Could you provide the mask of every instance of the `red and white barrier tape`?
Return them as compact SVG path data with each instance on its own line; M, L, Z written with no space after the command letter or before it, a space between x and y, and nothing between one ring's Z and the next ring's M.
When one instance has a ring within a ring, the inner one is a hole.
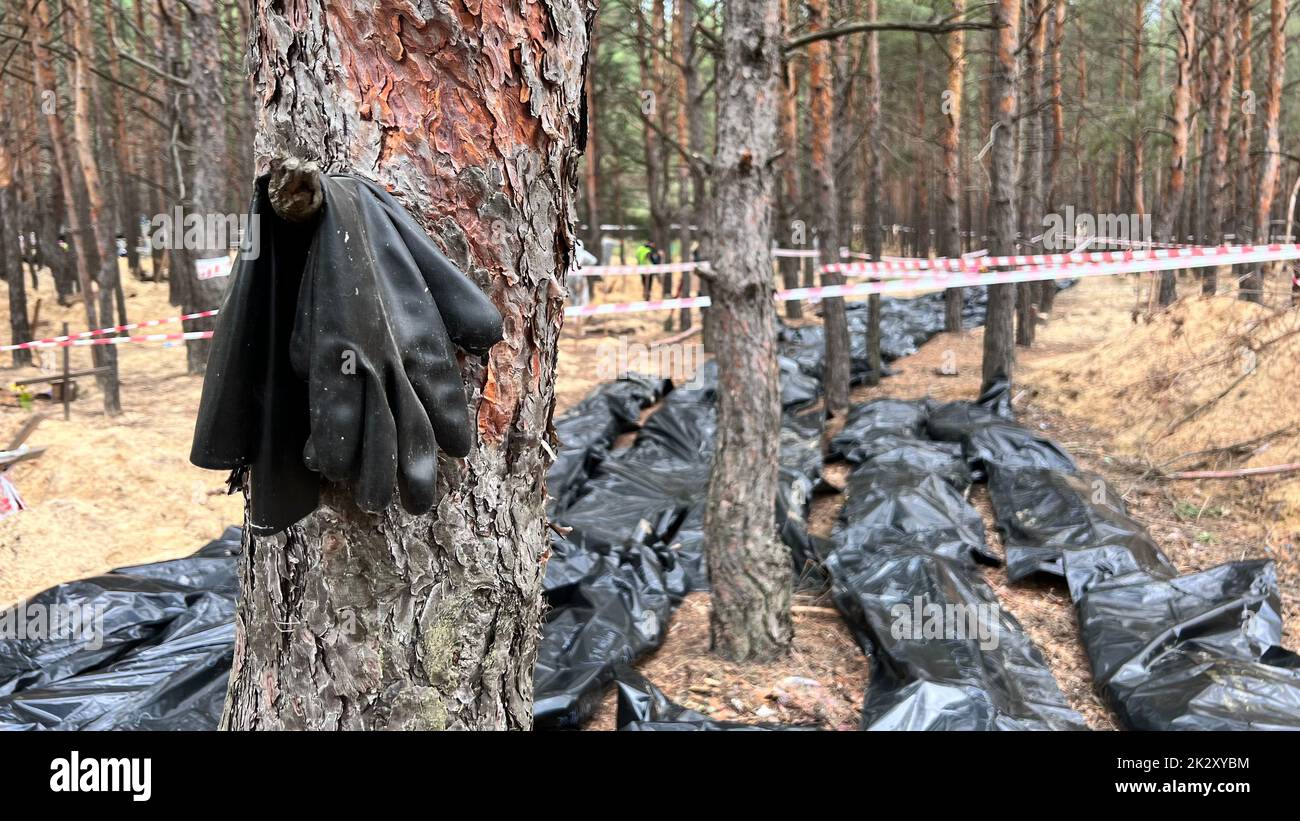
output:
M89 339L69 339L41 347L70 347L125 344L151 342L207 339L212 337L214 332L209 330L164 334L153 334L122 337L104 337Z
M647 312L685 308L706 308L712 303L708 296L666 299L628 303L617 303L567 307L563 314L568 317Z
M568 276L593 276L647 275L669 273L688 272L703 268L707 269L708 262L688 262L646 265L608 265L586 266L569 272Z
M925 275L849 285L824 286L777 291L773 297L778 301L801 300L817 300L825 298L897 293L920 290L1101 276L1300 259L1300 244L1268 246L1239 246L1234 249L1219 249L1220 253L1180 254L1177 250L1165 251L1163 257L1082 264L1074 263L1028 266L1008 271L974 273L937 270ZM571 307L565 310L565 316L580 316L633 313L694 307L708 307L711 303L708 297Z
M771 256L779 258L816 258L820 256L820 252L812 249L795 249L773 248Z
M86 339L112 333L116 333L177 322L187 321L214 316L219 312L216 308L206 311L166 318L126 324L61 336L52 337L15 344L0 345L0 351L8 351L33 348L56 347L58 343L74 340Z
M1082 265L1171 260L1232 258L1237 255L1258 252L1280 253L1300 247L1295 244L1271 244L1262 246L1243 245L1233 246L1195 246L1183 248L1164 248L1140 250L1073 252L1051 254L923 259L899 259L870 263L853 263L822 266L821 271L855 276L870 276L888 272L942 271L963 272L976 272L992 267L1062 265ZM1205 266L1187 264L1149 270ZM1233 264L1233 259L1228 259L1220 264ZM1295 257L1277 257L1284 260ZM1212 261L1204 264L1216 264Z

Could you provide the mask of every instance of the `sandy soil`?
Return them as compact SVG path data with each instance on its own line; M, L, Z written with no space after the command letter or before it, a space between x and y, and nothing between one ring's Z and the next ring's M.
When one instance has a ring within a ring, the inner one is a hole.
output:
M106 419L92 380L82 380L70 422L37 398L36 409L50 412L28 443L50 447L43 458L15 466L8 474L31 508L0 523L0 603L9 603L54 584L122 565L185 555L242 517L240 499L224 495L224 475L191 467L187 459L201 379L187 375L180 347L155 343L120 347L124 415ZM1136 278L1086 280L1061 295L1033 350L1021 351L1016 406L1023 422L1041 428L1116 487L1180 569L1188 571L1243 557L1270 556L1280 563L1288 646L1300 646L1300 556L1294 535L1269 525L1268 510L1276 513L1278 480L1170 481L1149 470L1131 435L1131 418L1113 412L1127 387L1092 411L1089 377L1076 379L1077 397L1062 401L1061 373L1114 351L1134 366L1160 362L1153 339L1130 340L1146 291ZM674 621L664 647L637 664L669 697L723 719L814 723L827 728L855 728L868 664L827 602L800 598L793 658L775 665L729 665L707 653L708 598L699 594L688 597ZM1003 571L984 571L1004 604L1038 643L1071 702L1096 729L1114 726L1094 694L1067 594L1059 585L1007 585ZM641 314L568 323L560 344L557 412L576 403L598 382L621 340L645 343L678 333L664 328L664 314ZM879 396L971 398L978 387L982 335L978 331L936 337L915 355L894 364L899 373L875 388L857 390L855 402ZM131 320L174 316L164 286L125 278ZM65 318L75 330L86 325L80 306L60 309L46 276L40 290L42 323L35 335L54 335ZM596 285L597 302L640 299L639 277L618 277ZM0 407L0 440L6 440L30 415L8 390ZM816 498L810 521L815 532L827 534L843 501L833 494ZM1250 406L1256 415L1278 412L1278 395L1294 397L1294 377L1265 403ZM4 383L41 373L41 368L2 368ZM610 698L592 726L613 726L613 702ZM90 367L89 349L73 349L73 368ZM978 488L971 497L988 519L987 496ZM1270 364L1260 376L1275 380L1286 373ZM831 467L827 478L842 483L844 469ZM941 365L956 363L957 375L943 375ZM57 368L57 355L45 354L45 367ZM0 288L0 316L7 313L6 295ZM990 518L990 543L1000 549Z

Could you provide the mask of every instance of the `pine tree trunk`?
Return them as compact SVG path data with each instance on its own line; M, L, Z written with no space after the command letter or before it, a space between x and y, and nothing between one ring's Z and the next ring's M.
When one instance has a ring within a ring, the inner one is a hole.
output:
M1067 5L1066 0L1049 0L1052 4L1051 28L1048 43L1049 54L1047 60L1050 72L1049 85L1049 110L1044 113L1044 122L1048 124L1052 135L1050 152L1045 165L1043 187L1044 206L1046 210L1058 213L1061 197L1058 188L1061 164L1065 143L1063 88L1063 52ZM1054 281L1038 282L1037 298L1039 309L1045 316L1052 312L1058 284Z
M1017 112L1016 53L1018 47L1020 10L1018 0L998 0L992 10L994 23L999 26L992 34L993 67L991 85L995 117L991 169L989 250L991 255L1008 255L1014 253L1017 214L1015 206L1015 125ZM1013 332L1016 294L1014 284L988 285L988 302L983 344L982 391L1003 378L1010 380L1013 376L1014 354Z
M346 486L327 486L321 509L275 538L245 538L235 654L223 726L232 729L328 728L351 729L528 728L532 720L533 673L542 609L541 586L548 543L543 488L563 294L558 278L572 260L581 104L591 8L574 0L544 0L523 6L498 2L417 18L409 5L397 17L374 7L304 0L289 14L263 2L254 7L251 56L258 107L255 145L260 169L275 157L293 155L318 161L324 169L377 177L418 217L450 258L484 289L503 314L504 336L485 363L465 357L462 368L478 429L477 444L465 460L442 460L438 484L441 499L430 514L412 518L395 506L375 516L357 509Z
M694 31L693 4L678 1L673 7L673 39L678 60L682 63L676 75L676 98L675 115L676 137L679 145L685 147L690 145L688 75L694 71L694 54L693 43ZM678 157L678 178L679 262L686 263L691 261L693 208L692 177L691 163L682 158ZM682 296L689 296L691 273L683 270L680 281L680 292ZM687 330L692 324L691 310L683 307L680 311L680 329Z
M588 229L583 239L587 251L597 258L598 264L605 262L602 248L601 213L599 190L601 167L600 159L603 135L598 128L599 114L596 80L599 39L599 20L595 19L592 27L584 93L586 133L583 190Z
M719 422L705 510L705 530L712 595L711 640L713 650L729 660L768 660L787 653L794 635L790 607L792 584L791 558L774 529L780 408L770 245L771 198L774 172L770 162L775 152L782 36L779 0L725 4L714 200L713 313L717 320L718 404Z
M965 32L958 30L948 36L948 57L947 86L943 109L946 115L942 141L944 175L943 180L944 221L941 231L941 252L943 256L958 257L962 253L960 203L961 189L961 140L962 110L966 63L965 58ZM962 329L963 290L959 288L948 288L945 294L945 331L959 333ZM964 14L966 0L955 0L953 10L956 15Z
M864 218L866 237L866 251L875 261L881 258L883 238L880 230L881 216L880 204L883 193L883 147L881 143L882 85L879 55L879 33L870 31L867 35L867 94L865 136L867 164ZM881 350L881 294L870 294L868 301L868 334L867 345L869 373L868 384L878 384L884 371ZM878 0L867 0L867 20L874 22L878 16Z
M1221 242L1227 219L1230 195L1229 136L1233 106L1233 91L1236 61L1236 27L1229 9L1222 4L1216 4L1212 10L1218 47L1215 58L1216 92L1214 107L1212 146L1213 150L1210 199L1210 242ZM1203 294L1214 294L1217 290L1217 269L1213 267L1203 268L1202 289Z
M130 146L125 102L127 98L125 89L113 88L110 94L112 101L113 150L117 169L118 187L117 195L121 206L120 229L125 237L128 267L133 277L140 279L142 275L138 250L140 237L140 212L137 183L127 176L133 167L130 156ZM106 0L104 7L105 28L108 40L108 74L116 82L122 82L122 74L116 45L118 41L117 26L118 1Z
M1037 114L1041 100L1044 58L1046 49L1046 0L1032 0L1029 10L1030 18L1028 22L1034 26L1026 41L1027 68L1024 78L1026 116L1022 120L1025 138L1020 148L1021 165L1020 186L1020 229L1025 245L1042 230L1042 187L1043 147L1042 120ZM1016 344L1025 347L1031 346L1034 340L1036 325L1037 283L1025 282L1017 285L1017 305Z
M83 178L87 220L87 243L92 243L97 252L99 269L97 277L99 302L98 315L106 324L113 324L115 297L120 283L115 239L107 224L109 220L91 126L91 84L90 63L94 53L92 30L93 20L89 0L73 0L71 25L76 56L73 62L73 140L78 164ZM97 366L111 368L109 372L97 376L97 382L103 394L105 411L110 416L121 412L116 366L117 352L113 346L98 346Z
M837 264L840 238L837 216L832 123L834 116L834 94L829 41L823 40L808 45L811 110L811 160L816 192L816 221L821 265ZM836 297L823 300L821 305L824 330L825 350L823 373L827 412L833 416L840 416L848 410L850 385L850 345L844 299ZM829 27L827 0L809 0L809 31L817 31ZM841 285L844 280L840 274L823 272L821 278L822 285Z
M13 159L8 146L7 133L0 132L0 275L8 284L11 342L18 343L28 341L32 336L27 314L25 282L19 244L20 229ZM13 366L18 367L31 364L32 357L30 349L13 350Z
M1237 139L1236 195L1233 208L1232 227L1238 243L1248 243L1257 232L1248 222L1254 214L1250 198L1258 196L1251 153L1254 130L1255 101L1253 96L1252 31L1251 0L1237 0L1237 14L1240 27L1239 44L1240 127ZM1262 262L1238 268L1242 273L1238 295L1244 300L1261 304L1263 296Z
M1259 175L1258 197L1254 225L1256 242L1267 243L1271 235L1271 214L1278 187L1281 162L1281 150L1279 130L1281 100L1283 92L1286 62L1284 25L1286 14L1286 0L1270 0L1269 69L1269 86L1264 108L1264 154Z
M1171 129L1172 135L1167 186L1164 192L1159 224L1156 229L1157 239L1168 242L1174 233L1184 196L1188 152L1192 58L1196 40L1195 0L1181 0L1180 31L1176 41L1178 48L1178 77L1173 93L1173 106ZM1176 298L1175 271L1164 271L1160 273L1159 306L1169 306Z
M57 80L48 46L50 39L50 13L47 4L41 3L28 6L26 19L31 36L34 78L41 95L41 107L45 115L47 130L59 179L70 241L88 329L97 329L100 314L95 302L95 292L92 282L91 244L92 228L85 225L77 200L73 166L68 155L66 131L59 101ZM107 377L98 376L98 383L104 395L105 411L111 414L119 410L115 383L109 386ZM106 363L103 351L111 346L94 346L94 362L97 367ZM51 233L55 235L51 250L57 250L57 223L51 227Z
M223 125L231 102L225 99L219 50L213 46L221 37L216 0L187 0L197 13L190 17L186 32L191 46L187 113L189 120L186 130L191 147L191 169L184 212L208 220L224 217L228 171L225 164L230 148ZM229 277L215 277L199 280L197 267L187 265L187 275L192 277L183 292L182 310L186 315L220 307ZM202 374L205 370L211 342L207 339L186 340L187 366L190 374ZM229 243L221 244L218 237L205 237L202 247L187 249L195 260L223 258L231 253ZM210 317L185 322L185 331L206 331L215 327L215 319ZM250 168L238 178L246 180L252 177Z
M787 59L782 69L783 81L781 91L780 122L780 144L783 155L780 161L782 172L779 189L778 218L773 235L778 245L791 245L795 243L783 241L785 237L793 235L793 222L798 218L797 207L800 198L797 101L799 84L798 75L792 61ZM785 289L800 288L800 267L805 259L785 257L778 260ZM801 302L787 299L784 303L786 319L800 320L803 314ZM789 0L781 0L782 33L789 31Z

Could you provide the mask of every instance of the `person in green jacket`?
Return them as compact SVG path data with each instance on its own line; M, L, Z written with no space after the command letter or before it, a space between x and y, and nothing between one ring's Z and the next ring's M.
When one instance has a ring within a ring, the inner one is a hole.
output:
M653 240L646 240L636 251L637 265L656 265L661 263L662 257ZM644 274L641 276L643 287L643 300L650 301L653 279L653 274Z

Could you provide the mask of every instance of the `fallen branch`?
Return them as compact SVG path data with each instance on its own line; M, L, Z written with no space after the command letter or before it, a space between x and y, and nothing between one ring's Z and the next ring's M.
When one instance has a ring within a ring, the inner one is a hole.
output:
M840 614L838 610L832 608L803 605L791 605L790 611L794 614L840 618Z
M1300 471L1300 462L1263 467L1245 468L1232 470L1216 471L1199 471L1181 472L1168 474L1165 478L1172 479L1226 479L1275 474Z

